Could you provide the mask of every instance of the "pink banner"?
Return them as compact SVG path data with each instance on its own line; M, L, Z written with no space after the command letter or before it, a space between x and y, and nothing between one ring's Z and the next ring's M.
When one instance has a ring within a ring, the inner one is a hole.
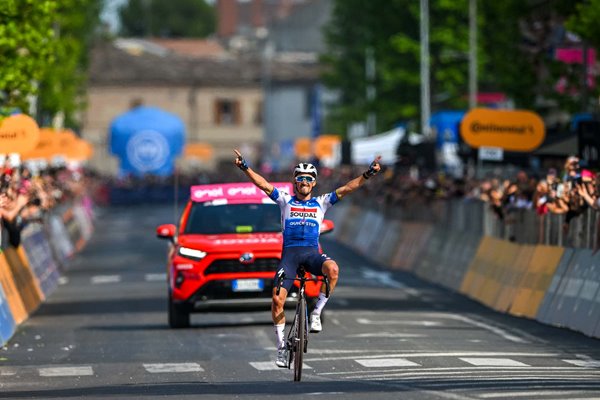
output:
M215 184L209 185L197 185L191 187L191 197L194 202L202 202L220 200L229 202L233 201L254 202L264 202L268 197L266 194L252 183L248 182L242 183ZM276 188L287 192L293 195L293 184L286 182L277 182L271 184Z
M559 48L555 50L555 58L560 61L570 64L581 64L583 61L583 50L575 48ZM596 53L595 49L588 49L588 54L587 59L588 65L594 65L596 61Z

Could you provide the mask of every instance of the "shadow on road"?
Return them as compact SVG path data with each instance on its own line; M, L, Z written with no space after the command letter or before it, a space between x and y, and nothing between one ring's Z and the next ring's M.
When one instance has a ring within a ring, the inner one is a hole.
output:
M405 393L408 397L411 392L416 395L423 389L428 390L427 385L403 380L371 381L344 380L342 388L339 381L311 381L314 377L307 375L304 382L296 383L289 381L276 380L277 385L273 385L274 381L245 381L212 383L194 382L116 385L72 388L66 389L47 389L3 392L3 396L10 398L87 398L91 396L129 396L137 398L147 398L151 396L171 396L175 397L189 395L264 395L275 394L279 396L294 395L298 396L318 393L323 395L327 394L341 398L345 395L394 392ZM579 393L583 392L600 390L600 383L588 383L559 379L551 380L545 379L526 378L511 380L511 391L517 389L525 389L537 386L541 386L548 390L575 391ZM480 390L506 390L506 383L492 379L474 380L468 379L454 378L446 382L448 386L444 385L445 380L436 380L435 392L446 392L464 384L465 388L475 391ZM427 397L431 399L431 391Z

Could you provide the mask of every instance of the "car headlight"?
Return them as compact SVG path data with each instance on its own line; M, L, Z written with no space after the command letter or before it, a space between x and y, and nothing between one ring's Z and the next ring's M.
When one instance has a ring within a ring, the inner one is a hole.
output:
M178 251L179 255L189 258L199 260L204 258L207 254L206 252L199 250L185 247L181 246Z

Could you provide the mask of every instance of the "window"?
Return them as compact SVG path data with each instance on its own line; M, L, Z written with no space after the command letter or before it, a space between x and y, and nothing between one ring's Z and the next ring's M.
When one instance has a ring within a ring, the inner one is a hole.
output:
M239 101L230 99L216 99L215 104L214 121L216 125L239 125L241 121L240 108Z

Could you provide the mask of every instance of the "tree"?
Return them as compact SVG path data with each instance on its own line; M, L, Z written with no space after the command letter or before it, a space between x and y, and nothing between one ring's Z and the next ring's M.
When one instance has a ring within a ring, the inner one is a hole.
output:
M148 36L177 38L182 37L205 37L215 32L216 22L216 15L214 7L207 4L205 0L173 0L169 1L159 0L128 0L130 1L119 9L119 14L121 26L121 35L137 37Z
M77 111L83 106L82 99L85 77L85 67L90 43L99 20L102 0L0 0L0 56L2 60L0 64L0 104L5 114L16 108L27 113L33 96L39 95L39 113L51 119L56 113L63 113L71 126L75 124Z
M62 113L65 119L65 125L73 128L78 126L77 112L85 106L85 90L87 79L87 69L89 52L95 37L96 29L99 25L102 0L60 0L56 11L56 40L54 44L54 61L52 67L47 70L40 82L40 97L39 101L40 115L45 122L57 114Z
M56 9L56 1L48 0L0 0L0 60L0 102L5 114L11 109L18 108L27 112L29 104L28 97L36 92L37 83L50 67L54 59L53 50L53 44L56 40L53 28L53 16Z
M333 111L328 128L344 133L347 124L365 119L368 112L372 110L376 111L380 129L388 129L399 121L416 119L420 112L420 69L419 3L411 0L379 0L367 2L359 0L339 0L334 3L333 16L325 31L328 53L321 59L329 68L324 77L327 84L341 92L341 106ZM467 0L442 0L430 3L431 90L435 108L465 107L467 89L468 11ZM368 46L374 50L377 67L377 77L376 81L377 99L370 105L365 99L365 53Z

